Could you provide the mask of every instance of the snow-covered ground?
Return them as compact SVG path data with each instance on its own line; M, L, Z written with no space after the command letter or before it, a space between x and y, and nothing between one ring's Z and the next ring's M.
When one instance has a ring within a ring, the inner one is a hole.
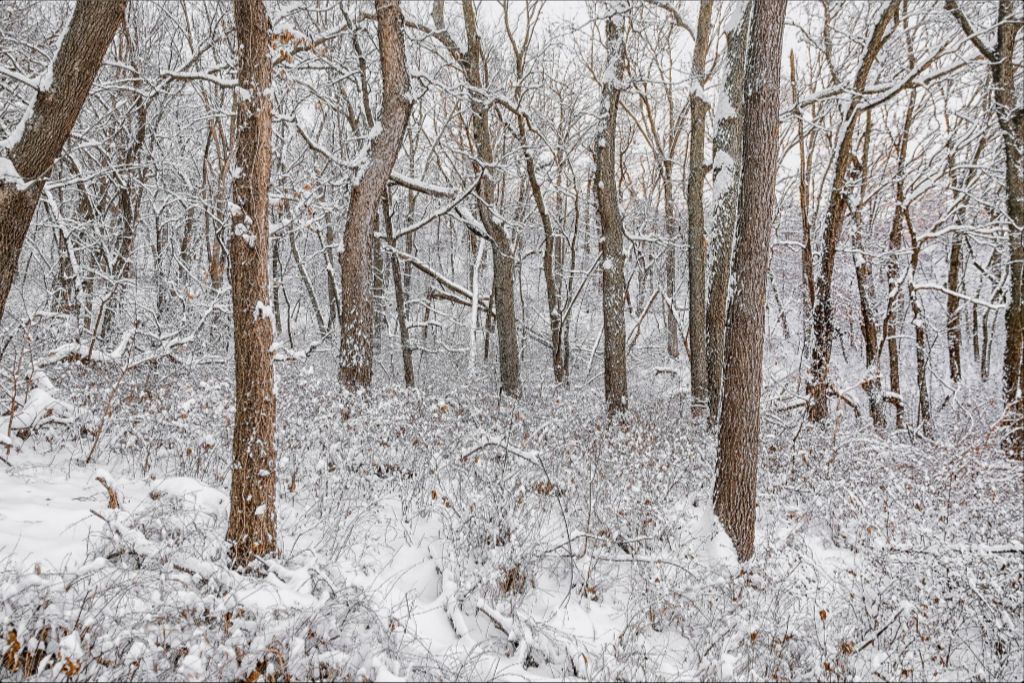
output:
M1022 465L999 455L981 417L968 427L950 408L942 438L927 442L904 435L878 436L848 418L821 432L801 424L799 413L766 406L756 558L740 568L708 508L715 444L706 427L692 421L673 373L642 373L629 417L609 425L595 389L531 390L522 402L497 401L485 378L444 394L384 387L362 396L339 396L328 356L278 365L279 556L267 562L263 576L242 576L227 568L225 546L232 395L223 365L184 366L167 362L134 370L120 382L117 369L65 363L48 368L52 397L80 410L66 420L37 429L18 447L0 452L0 559L1 678L151 679L507 679L1019 679L1024 673L1024 479Z

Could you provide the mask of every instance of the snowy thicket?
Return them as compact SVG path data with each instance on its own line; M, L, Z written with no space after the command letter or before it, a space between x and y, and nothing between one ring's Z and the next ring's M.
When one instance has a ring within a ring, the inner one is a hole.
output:
M0 311L0 680L1018 680L1024 677L1024 410L1024 362L1011 351L1024 337L1021 227L1010 187L1024 123L1019 2L789 1L780 68L779 157L768 269L761 413L743 424L757 435L755 555L743 563L713 507L719 427L691 387L688 268L693 250L707 249L709 299L717 249L735 241L731 203L742 190L742 156L723 149L759 83L740 82L729 97L727 38L748 25L744 3L716 0L703 27L698 4L673 0L525 3L400 2L411 114L364 245L344 236L354 186L373 173L373 150L387 139L376 4L268 1L271 88L242 87L232 3L131 1L67 141L46 173L23 178L12 152L60 81L57 56L76 4L9 0L0 6L0 257L14 256L13 287ZM258 400L276 400L273 453L277 495L252 513L276 518L276 551L239 570L226 539L237 467L234 324L272 327L273 377ZM371 385L352 392L339 387L339 330L343 318L344 254L365 250L369 314L356 335L373 348ZM238 153L239 110L270 97L272 112L267 229L236 194L254 174ZM627 395L610 412L603 386L609 273L622 269ZM264 238L268 289L232 315L231 240L255 253ZM596 194L616 184L624 257L609 258ZM38 203L22 244L5 209L28 197ZM705 111L705 148L690 152L693 105ZM613 147L615 183L598 183L594 160ZM510 395L503 347L511 337L520 396ZM690 70L702 30L710 43L703 76ZM1014 101L1000 102L1000 64L1009 64ZM693 211L704 212L704 241L687 234ZM509 259L508 290L497 281L499 255Z
M267 562L267 576L255 579L226 569L224 540L232 389L214 366L160 363L122 382L112 420L96 429L117 370L68 366L52 374L60 395L94 396L78 423L43 427L1 469L0 544L5 548L0 615L22 648L16 663L44 681L71 667L82 678L244 678L252 674L320 679L367 676L374 679L566 677L587 678L1016 678L1022 670L1022 488L1019 466L984 448L983 421L967 427L967 414L951 415L943 444L872 436L848 421L823 434L800 433L800 417L768 407L756 557L739 572L729 543L706 515L714 455L704 430L675 418L675 379L643 372L650 390L637 400L636 413L609 426L596 392L580 388L501 405L476 381L441 393L384 389L368 397L335 398L328 356L300 365L281 366L279 514L282 555ZM109 509L109 495L99 476L117 493L119 508Z

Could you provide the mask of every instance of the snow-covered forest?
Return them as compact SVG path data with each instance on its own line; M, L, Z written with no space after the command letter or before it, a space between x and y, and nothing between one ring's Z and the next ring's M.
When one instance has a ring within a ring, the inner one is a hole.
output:
M0 29L0 680L1020 680L1024 675L1024 4L1017 0L176 0L2 0Z

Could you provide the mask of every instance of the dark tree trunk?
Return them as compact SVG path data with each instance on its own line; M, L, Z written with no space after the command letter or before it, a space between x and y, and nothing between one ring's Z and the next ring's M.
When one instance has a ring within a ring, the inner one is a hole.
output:
M467 52L458 54L469 88L469 97L472 114L471 133L475 147L474 171L480 174L476 202L478 215L491 242L493 266L493 289L492 304L497 333L501 391L517 398L521 390L519 348L515 308L514 257L512 241L506 230L495 218L492 211L495 201L495 186L491 168L494 158L489 120L489 105L483 92L486 70L483 61L483 53L477 29L475 8L472 0L463 0L462 7L467 43ZM435 3L435 16L440 5ZM488 344L485 336L485 355Z
M616 159L616 128L618 104L626 54L621 16L611 16L606 22L607 65L602 90L600 125L594 145L596 199L601 229L600 249L604 346L604 392L609 413L625 411L628 400L626 361L625 306L626 289L623 252L624 232L618 201L618 189Z
M1004 148L1007 226L1010 278L1010 289L1005 316L1006 342L1004 351L1003 388L1009 434L1004 444L1010 456L1024 459L1024 169L1021 164L1024 153L1024 108L1020 107L1016 71L1019 60L1015 60L1018 35L1024 23L1019 20L1019 3L1012 0L998 0L996 45L992 47L986 45L960 9L956 0L946 0L945 7L956 19L963 31L989 65L994 94L996 113Z
M720 96L728 98L729 110L718 123L714 142L716 186L719 187L718 174L728 174L729 181L722 190L721 196L715 197L713 242L711 252L712 268L707 307L707 360L709 421L716 424L720 410L727 306L739 194L740 164L742 152L742 120L744 104L743 84L745 71L747 36L752 4L747 4L743 11L743 18L732 32L727 35L727 59L728 69L724 91Z
M874 28L855 78L842 125L843 134L837 148L825 221L822 254L814 288L815 300L812 323L814 335L808 392L810 401L808 415L813 422L822 422L829 415L829 373L834 331L833 326L832 289L835 260L847 207L845 187L849 168L853 159L853 141L861 103L871 67L888 37L887 29L897 12L901 0L891 0L882 13Z
M403 374L405 385L410 388L415 386L415 375L412 354L412 344L407 323L406 298L406 290L405 281L398 258L394 253L397 247L391 215L391 203L389 190L385 189L385 194L382 203L382 210L386 236L390 249L388 261L389 261L396 304L396 316L398 321L403 369Z

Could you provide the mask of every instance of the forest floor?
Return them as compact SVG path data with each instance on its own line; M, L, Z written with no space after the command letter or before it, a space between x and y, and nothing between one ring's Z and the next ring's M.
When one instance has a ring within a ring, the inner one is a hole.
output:
M565 390L529 389L523 401L499 400L483 376L445 393L384 387L356 396L338 394L328 353L306 362L278 364L278 506L280 554L253 577L230 571L224 546L233 404L230 370L218 363L186 365L164 361L124 373L104 365L57 364L46 368L52 387L37 398L66 423L50 423L0 452L0 678L147 679L560 679L1020 679L1024 674L1024 465L1001 456L984 407L949 410L938 439L920 439L907 432L881 436L849 416L823 430L802 424L799 413L766 401L755 558L741 568L708 508L714 470L714 438L701 421L692 420L675 374L652 370L634 377L634 403L627 417L608 423L596 385Z

